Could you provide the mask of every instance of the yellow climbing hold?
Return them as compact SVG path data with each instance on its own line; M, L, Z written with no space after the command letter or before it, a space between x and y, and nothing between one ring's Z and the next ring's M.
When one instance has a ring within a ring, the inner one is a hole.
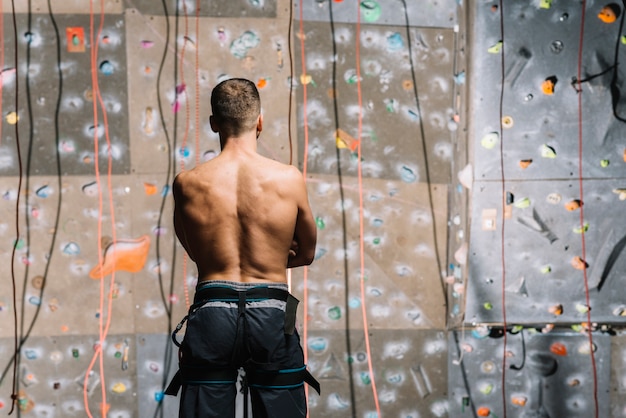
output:
M539 7L543 9L548 9L551 7L552 1L553 0L541 0L540 3Z
M124 383L118 382L113 385L112 390L115 393L124 393L127 389Z
M626 188L616 188L618 189L613 189L613 193L614 193L618 194L619 200L626 200Z
M499 137L498 133L496 132L491 132L484 136L481 140L481 144L484 148L489 149L493 149L496 145L498 141Z
M9 112L6 116L6 119L7 123L11 125L15 125L18 122L19 118L18 114L16 112L12 111L13 112Z
M517 200L514 204L514 205L517 209L518 208L522 209L527 208L530 206L531 202L529 198L524 198Z
M501 52L503 44L503 42L502 41L498 41L498 42L489 48L488 47L488 52L493 54L497 54Z
M541 156L545 158L549 158L552 159L556 158L556 153L555 149L550 146L546 145L548 144L543 144L541 148Z
M303 85L306 85L312 83L313 81L311 76L307 74L303 74L300 76L300 80Z

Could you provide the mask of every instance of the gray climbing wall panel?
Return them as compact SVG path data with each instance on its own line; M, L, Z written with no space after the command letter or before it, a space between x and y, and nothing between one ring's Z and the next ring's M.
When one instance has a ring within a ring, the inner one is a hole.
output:
M104 104L109 127L108 132L104 128L104 114L99 110L97 126L93 114L93 90L90 67L89 15L56 15L53 20L46 14L32 15L29 25L28 15L19 13L16 17L18 28L18 58L20 62L16 72L13 34L7 30L4 39L4 67L2 72L4 115L0 153L0 175L17 175L19 168L16 150L16 136L19 135L24 171L29 170L32 175L50 175L59 172L64 175L94 173L95 137L96 133L99 145L99 163L101 172L107 172L107 157L111 154L113 174L128 173L130 169L128 132L128 111L125 24L123 15L108 14L102 29L102 40L99 45L98 63L100 98ZM4 28L12 28L11 14L4 14ZM59 47L62 76L60 81L56 47ZM15 118L19 119L19 133L15 132ZM100 22L98 17L94 22L97 28ZM16 86L20 94L15 98ZM59 115L54 114L58 106ZM54 135L58 129L58 139Z

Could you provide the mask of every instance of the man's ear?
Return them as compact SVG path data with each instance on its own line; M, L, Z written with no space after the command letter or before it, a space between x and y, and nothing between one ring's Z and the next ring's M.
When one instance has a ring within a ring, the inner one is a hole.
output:
M211 115L209 120L210 122L211 130L216 133L218 132L218 126L213 115Z
M262 132L263 128L263 116L264 115L260 114L257 123L257 129L256 127L257 133L258 133Z

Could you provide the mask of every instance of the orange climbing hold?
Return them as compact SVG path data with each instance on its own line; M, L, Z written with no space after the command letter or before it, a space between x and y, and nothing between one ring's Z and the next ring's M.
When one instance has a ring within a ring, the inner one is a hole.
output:
M532 164L533 160L532 159L528 159L526 160L520 160L519 165L522 169L526 169L527 168Z
M512 396L511 401L513 405L520 406L525 406L527 402L527 398L523 396Z
M487 407L479 407L477 411L477 415L481 417L487 417L491 415L491 412L489 408Z
M562 356L566 356L567 354L567 349L565 345L559 342L554 342L550 347L550 352L551 352L556 355Z
M574 211L578 209L582 206L582 201L577 199L575 199L565 204L565 208L569 211Z
M157 186L151 183L144 182L144 188L146 195L153 195L157 193Z
M89 276L93 279L99 279L112 273L121 270L133 273L141 271L145 265L150 245L150 237L145 235L135 240L119 240L107 246L104 252L103 263L95 267L90 271Z
M588 266L588 265L581 257L577 256L571 260L571 265L575 268L579 270L585 270Z
M614 23L617 19L619 12L619 11L616 6L611 4L607 6L603 7L597 17L605 23Z
M257 83L257 87L260 89L262 89L267 86L267 79L263 78L260 78Z
M557 316L559 316L563 314L563 306L560 304L552 306L547 310L551 313Z
M555 82L553 78L547 78L542 84L541 89L542 87L542 92L547 95L553 95L554 93Z

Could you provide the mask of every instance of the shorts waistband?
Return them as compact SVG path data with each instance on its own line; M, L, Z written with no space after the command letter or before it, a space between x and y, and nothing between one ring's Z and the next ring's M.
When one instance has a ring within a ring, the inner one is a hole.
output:
M236 282L221 280L211 280L207 281L199 282L196 287L196 291L209 287L226 287L232 289L236 291L246 291L252 288L261 287L270 288L274 288L282 290L288 291L288 285L285 283L258 283L240 282Z
M216 282L218 281L212 281L203 283L197 287L194 299L194 304L203 303L211 300L229 302L237 302L242 303L246 301L251 302L261 300L274 299L282 301L286 301L289 296L288 288L286 284L275 284L269 285L254 283L234 283L226 281Z

